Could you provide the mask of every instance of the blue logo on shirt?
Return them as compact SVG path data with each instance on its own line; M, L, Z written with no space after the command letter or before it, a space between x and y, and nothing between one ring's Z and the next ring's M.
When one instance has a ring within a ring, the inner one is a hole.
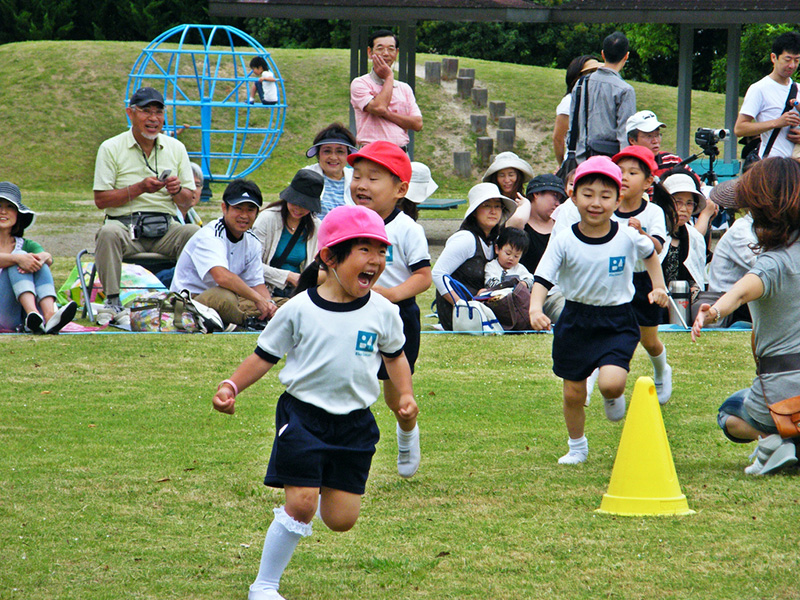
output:
M625 256L621 256L617 257L609 257L609 276L614 276L622 274L624 270L625 264Z
M386 249L386 255L385 253L386 260L386 264L392 264L393 260L393 246L388 246Z
M361 356L374 354L375 350L375 346L377 339L377 333L373 332L358 331L357 336L356 348L355 351L356 355Z

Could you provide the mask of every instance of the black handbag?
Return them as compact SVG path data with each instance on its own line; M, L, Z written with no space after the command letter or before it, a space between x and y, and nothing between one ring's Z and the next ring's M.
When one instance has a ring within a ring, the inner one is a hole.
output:
M162 214L154 214L140 213L137 217L134 227L134 235L136 238L149 239L155 239L163 237L169 229L172 218L170 215Z
M567 145L567 152L561 164L555 174L563 181L566 181L568 174L577 168L578 164L576 157L576 151L578 135L578 121L577 116L580 110L582 91L585 77L583 77L577 82L576 103L575 110L571 110L571 122L568 142Z

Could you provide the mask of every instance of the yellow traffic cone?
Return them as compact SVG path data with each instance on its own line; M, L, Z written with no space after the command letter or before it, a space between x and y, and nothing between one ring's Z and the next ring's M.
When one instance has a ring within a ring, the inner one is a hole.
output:
M681 492L653 381L650 377L640 377L636 383L621 438L608 489L597 512L629 516L660 515L682 515L695 513L688 506L686 497Z

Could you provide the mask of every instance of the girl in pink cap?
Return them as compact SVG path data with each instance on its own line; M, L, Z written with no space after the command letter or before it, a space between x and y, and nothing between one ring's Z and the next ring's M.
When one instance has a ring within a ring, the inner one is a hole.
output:
M333 531L348 531L356 522L380 431L369 408L381 393L377 375L381 360L399 393L397 402L389 407L402 419L414 418L419 410L414 399L409 365L403 352L403 325L396 306L371 289L384 270L389 242L382 219L376 212L360 206L344 206L333 209L323 220L318 232L318 261L327 274L324 283L294 296L278 311L259 336L256 349L218 389L213 401L214 409L233 415L236 395L263 376L286 354L286 363L278 378L287 388L278 401L276 412L276 434L264 484L285 489L286 504L274 510L275 517L267 532L257 578L250 587L249 600L282 600L278 590L280 579L300 539L312 534L311 522L318 510L323 522Z

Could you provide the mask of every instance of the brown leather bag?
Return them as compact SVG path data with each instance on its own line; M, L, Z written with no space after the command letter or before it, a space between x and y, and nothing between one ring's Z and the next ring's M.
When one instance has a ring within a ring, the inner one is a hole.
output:
M768 408L779 433L782 438L790 438L800 436L800 396L795 396L772 404L768 404Z

